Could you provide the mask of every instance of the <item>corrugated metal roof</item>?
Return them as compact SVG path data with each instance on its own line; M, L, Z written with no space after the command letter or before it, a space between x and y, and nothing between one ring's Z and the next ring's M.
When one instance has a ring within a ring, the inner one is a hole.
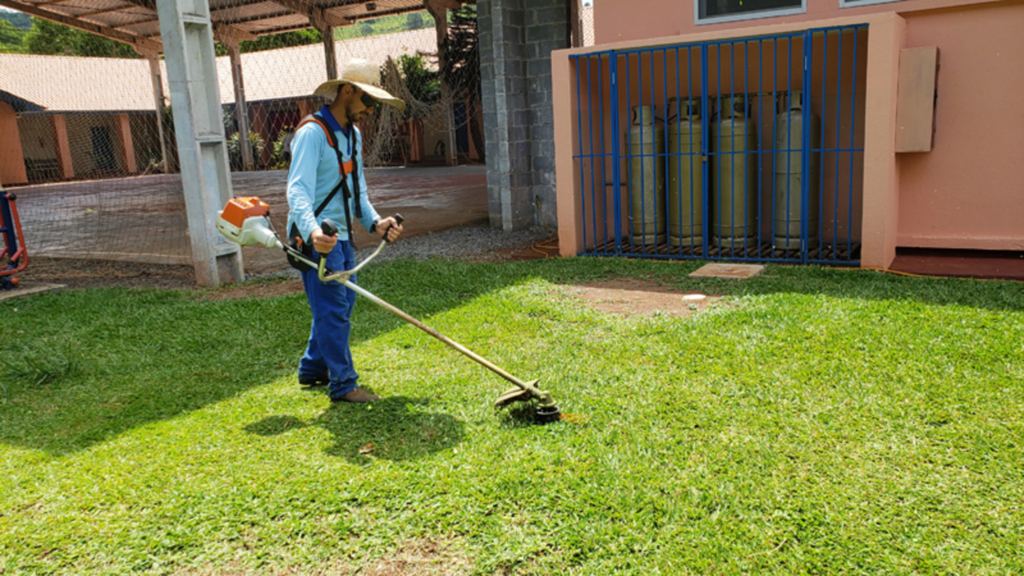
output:
M148 61L143 59L122 59L10 54L0 54L0 90L54 112L146 111L155 109ZM327 78L323 44L310 45L242 54L243 81L248 102L308 96ZM432 28L337 42L335 48L340 69L349 58L360 57L380 65L390 56L396 57L400 54L436 51L436 35ZM235 102L229 57L217 58L218 80L222 104ZM166 70L161 60L165 98L169 98Z

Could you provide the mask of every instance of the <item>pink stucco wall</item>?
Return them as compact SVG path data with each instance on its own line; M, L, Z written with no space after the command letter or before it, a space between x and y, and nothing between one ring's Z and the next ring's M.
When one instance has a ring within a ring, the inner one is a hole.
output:
M588 177L571 159L579 147L569 119L576 119L575 84L568 56L602 49L658 46L778 33L809 28L864 23L870 25L863 107L863 176L858 183L856 213L863 242L861 265L886 268L894 259L896 246L923 246L949 248L1024 249L1024 118L1015 102L1024 91L1024 69L1018 64L1024 48L1024 4L1018 1L964 0L908 0L840 10L838 0L808 0L807 14L710 25L694 25L692 4L666 0L647 0L641 10L630 0L602 0L595 8L596 47L554 52L553 56L560 233L564 256L582 250L579 215L581 199L572 197ZM936 134L933 150L925 153L897 153L895 147L897 84L901 49L922 46L938 46L940 66L936 107Z
M859 17L871 14L896 12L900 14L948 8L957 8L973 4L1007 3L999 0L907 0L853 7L841 8L839 0L806 0L806 12L793 15L751 19L733 22L696 25L694 19L694 2L674 0L599 0L594 7L594 23L595 45L618 42L676 36L695 33L718 32L769 25L788 24L835 18Z
M0 185L27 184L27 178L20 140L18 136L17 120L13 108L5 102L0 102Z
M907 15L907 47L939 46L939 57L934 145L929 153L899 154L899 217L897 245L911 247L1024 250L1024 74L1024 5L1020 2L979 5Z

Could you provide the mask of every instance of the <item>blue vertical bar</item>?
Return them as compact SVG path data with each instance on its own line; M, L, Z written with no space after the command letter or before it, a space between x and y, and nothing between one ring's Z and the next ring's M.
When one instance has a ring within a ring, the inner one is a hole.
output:
M827 31L822 31L823 37L822 76L821 119L822 117L820 138L819 138L821 153L821 162L824 166L826 156L825 147L825 122L827 111L827 103L826 99L827 93L826 87L827 73L827 48L828 38ZM824 179L824 170L819 170L819 192L822 201L819 204L819 245L818 260L824 260L824 211L825 207L823 201L825 196ZM836 227L833 222L833 229Z
M763 220L761 217L761 208L763 204L762 191L763 169L763 159L764 151L761 142L763 136L759 129L758 134L758 141L757 166L758 170L757 193L757 215L759 216L757 220L757 236L756 240L757 244L757 256L761 258L761 251L760 244L763 232ZM757 127L760 129L763 124L764 118L764 108L763 65L764 61L763 52L763 40L758 40L758 48L757 52L758 62L758 86L757 90L758 98L758 120Z
M811 126L810 99L813 41L813 32L809 30L804 33L803 49L804 53L802 118L801 175L800 195L801 199L800 243L800 262L807 263L809 255L809 203L810 189L809 176L810 172Z
M645 208L644 196L643 192L645 183L644 164L644 131L642 111L635 115L630 104L628 111L630 119L629 129L632 130L634 120L639 120L639 145L640 187L639 191L632 190L632 181L630 181L631 194L639 193L641 238L640 253L644 253L643 237L645 232L642 215ZM638 97L636 106L643 106L642 53L637 52L637 56L638 60L636 65L638 72L637 84L638 88ZM633 226L638 215L632 211L632 203L630 208L633 219ZM631 228L630 234L631 240L635 237ZM631 158L634 151L631 146L630 151ZM627 92L631 86L627 84ZM631 80L631 74L626 77ZM629 169L632 170L632 161ZM632 139L632 134L628 137Z
M580 180L581 205L584 252L586 252L586 222L587 218L586 203L586 187L584 178L585 170L583 164L584 160L583 143L582 104L580 82L580 74L579 57L573 57L573 61L575 65L577 94L577 137L579 146ZM594 157L591 154L591 166ZM593 152L591 145L591 153Z
M721 204L721 198L724 188L721 184L721 179L723 159L721 152L721 140L722 142L721 128L723 124L722 117L721 69L722 51L722 45L716 45L717 51L717 77L718 85L717 104L718 116L716 121L718 125L716 141L717 145L716 153L718 167L715 182L715 193L719 198L719 204ZM716 210L716 217L718 222L719 242L718 240L719 257L721 257L723 246L721 233L722 219L720 205L718 210Z
M621 206L621 179L619 148L619 130L618 84L617 79L618 59L615 53L611 53L609 57L610 75L610 103L612 130L611 142L612 146L613 178L613 185L615 192L613 200L613 213L614 221L613 228L615 235L615 255L622 255Z
M773 93L773 99L775 103L775 111L776 117L773 118L772 127L772 142L771 147L772 153L771 164L772 168L771 181L771 220L770 231L774 248L775 230L775 204L777 200L775 185L775 178L777 158L777 152L775 148L777 144L777 137L778 91L778 71L779 65L778 46L779 38L773 39L773 68L774 72ZM790 37L787 41L791 43L792 39Z
M710 184L709 180L710 172L710 138L709 129L710 119L709 76L709 61L708 46L705 42L700 45L701 51L701 62L702 138L701 149L702 157L702 170L703 180L701 193L703 197L702 216L702 255L705 260L709 257L710 220L709 216L710 210L709 194Z
M688 154L686 158L689 163L690 185L689 189L690 199L690 212L689 216L690 228L690 255L693 256L695 251L693 230L694 224L694 197L695 193L700 193L703 197L703 192L696 192L694 184L693 164L695 155L694 149L692 123L688 135ZM692 77L693 73L692 66L692 47L687 47L686 51L687 59L687 63L688 89L687 96L689 100L688 105L692 104L693 94ZM702 104L701 116L702 120L706 115L706 109L704 109ZM681 201L680 204L680 223L682 222L681 213ZM682 240L680 240L680 251L682 254ZM704 170L704 162L701 162L701 169ZM688 107L688 113L693 109ZM704 210L702 207L702 221ZM680 151L683 144L680 142Z
M597 178L595 174L595 165L597 161L597 154L594 143L594 125L593 118L594 114L593 97L594 86L593 77L593 73L591 67L593 56L587 56L586 63L587 80L589 137L591 186L592 226L595 252L597 251L598 241L598 232L596 216L597 216L597 205L596 198ZM601 87L599 83L596 88L600 93ZM603 189L603 172L602 170L601 184ZM597 112L602 113L599 107ZM604 243L605 245L607 240L605 237Z
M848 212L847 243L847 252L849 261L853 259L852 241L853 219L853 182L855 149L856 101L856 88L857 66L858 42L858 35L860 27L854 27L853 63L852 68L851 93L851 112L850 135L850 172L848 190L849 201Z
M600 173L601 177L602 215L603 242L604 252L608 252L608 216L607 212L608 208L607 189L607 149L605 145L605 122L604 115L605 107L603 99L603 79L601 57L598 56L597 66L598 78L598 90L599 137L601 156L601 166ZM615 57L611 54L606 54L610 62Z
M837 61L837 85L836 120L835 185L835 200L833 224L834 236L832 258L833 262L838 260L838 248L839 192L839 169L841 153L839 151L841 147L840 145L842 94L842 51L844 40L844 31L841 29L837 31L838 40Z
M789 251L788 245L791 239L790 225L791 215L791 199L793 192L791 188L791 162L793 153L792 144L792 126L791 117L787 116L787 129L785 146L786 162L786 183L785 200L786 204L785 217L786 224L785 237L787 246L785 252ZM792 99L793 73L793 54L792 43L796 36L789 36L788 43L789 69L786 95L787 101L783 104L783 108L788 108L788 99ZM802 49L804 56L801 73L802 85L806 85L809 77L809 52L807 46L808 33L804 33Z
M744 53L744 87L745 98L744 103L745 109L753 109L752 104L746 100L750 98L749 83L749 46L748 41L743 41ZM747 205L750 201L744 188L743 194L744 202L744 234L751 223L747 221L747 217L749 210ZM747 169L747 163L758 157L755 152L747 151L744 155L744 168L745 174L749 174L749 169ZM746 239L744 239L744 257L749 258L750 253L746 246ZM751 127L756 131L756 127L753 117L750 117ZM745 186L749 186L745 177L744 182ZM759 167L757 173L759 179L760 173ZM755 246L757 246L757 240L755 237ZM760 149L759 142L758 149Z
M680 54L678 46L675 50L676 72L676 106L675 110L676 120L675 129L678 137L680 129L682 107L681 102L680 65ZM680 232L679 245L679 255L683 256L682 233L682 182L680 177L675 190L668 193L678 195L678 219ZM676 152L677 174L681 175L682 153L682 144L680 140L678 144L679 148ZM668 233L668 250L671 254L671 227L667 221ZM669 128L666 123L666 153L669 149ZM666 190L671 181L666 177ZM670 210L667 197L666 202L666 211ZM687 48L688 63L689 61L689 48ZM691 217L691 231L692 229L692 215ZM689 66L687 68L689 75Z
M626 183L627 189L628 200L626 208L628 216L627 221L630 254L635 251L633 229L633 220L636 216L633 212L632 196L634 195L632 176L633 161L632 134L632 125L634 118L630 93L631 86L630 55L628 52L625 56L625 66L626 84L625 82L627 126L625 135L626 145L624 152L627 159L627 174L628 182Z
M730 161L730 174L731 178L730 191L731 202L730 219L730 257L735 257L735 246L736 187L737 156L736 149L736 124L734 115L736 103L736 84L735 63L736 43L730 43L730 83L732 102L732 110L730 110L731 130L730 129L731 147L729 155Z
M588 56L586 60L587 64L588 98L588 107L589 139L591 159L590 167L591 179L591 195L593 215L592 220L595 252L597 248L597 224L596 217L597 213L596 192L597 184L595 174L595 168L596 158L594 142L594 127L593 118L594 114L593 97L593 74L591 68L591 63L594 57ZM602 190L604 178L602 170L601 174ZM601 88L599 83L597 89L600 94ZM604 244L607 244L607 238L604 238ZM601 113L601 108L598 108L598 112ZM585 239L585 229L584 231L584 241Z
M654 60L655 51L649 51L650 60L651 88L650 96L652 112L651 115L651 138L652 188L655 194L652 194L654 218L654 234L653 253L657 255L658 249L657 241L659 228L658 223L659 218L657 200L657 178L658 180L657 163L658 153L656 144L657 134L656 105L655 107L656 96L655 83L654 79L655 75Z
M664 200L665 210L666 254L671 256L671 245L668 214L669 206L668 196L669 192L669 183L668 172L669 168L668 145L668 135L669 119L667 66L668 50L662 50L663 62L663 102L664 110L663 114L665 118L663 128L664 132L663 141L663 162L665 170L664 173L664 192L665 196Z

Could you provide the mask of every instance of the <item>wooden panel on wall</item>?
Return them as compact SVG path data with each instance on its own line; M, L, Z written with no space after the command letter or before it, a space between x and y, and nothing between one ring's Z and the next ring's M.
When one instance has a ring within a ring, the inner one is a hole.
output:
M896 152L930 152L933 144L937 70L938 66L938 47L903 48L900 55L897 106Z

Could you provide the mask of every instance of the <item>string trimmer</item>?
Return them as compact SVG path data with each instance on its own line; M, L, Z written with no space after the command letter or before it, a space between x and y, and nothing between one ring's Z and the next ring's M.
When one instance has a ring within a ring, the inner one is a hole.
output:
M223 211L218 213L217 228L227 238L243 246L259 244L271 248L280 248L291 258L318 270L319 279L324 282L337 281L374 303L439 340L515 385L515 387L501 394L495 402L495 407L500 409L516 402L537 399L536 417L543 422L558 420L561 413L550 393L537 388L538 379L526 383L458 343L354 283L348 280L377 256L389 242L384 239L372 254L350 270L332 271L326 267L326 258L319 258L315 261L299 250L281 241L271 223L269 216L269 206L256 197L238 197L230 200ZM334 236L338 231L338 226L327 218L321 224L322 233ZM395 215L395 220L400 224L403 220L401 215Z

